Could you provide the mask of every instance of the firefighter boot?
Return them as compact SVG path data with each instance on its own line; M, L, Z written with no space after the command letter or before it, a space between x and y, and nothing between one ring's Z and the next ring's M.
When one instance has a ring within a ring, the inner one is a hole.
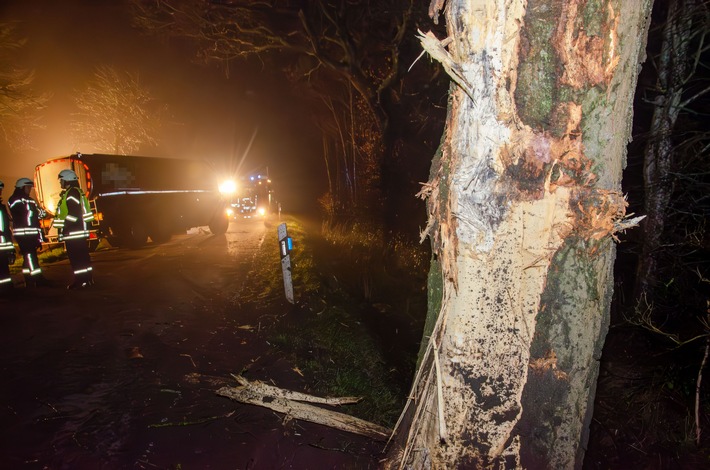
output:
M81 275L76 275L73 282L66 288L70 290L84 288L90 286L92 283L90 279L85 273Z
M88 284L84 281L80 279L77 278L70 284L66 288L70 290L83 288L87 286Z

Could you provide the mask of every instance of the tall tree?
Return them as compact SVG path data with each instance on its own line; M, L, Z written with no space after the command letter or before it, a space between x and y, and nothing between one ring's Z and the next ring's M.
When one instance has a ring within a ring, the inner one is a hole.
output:
M625 217L626 203L619 186L630 129L633 97L651 9L651 0L623 1L532 0L516 2L505 0L448 0L445 11L448 38L437 39L431 32L421 37L423 47L442 64L454 81L444 139L422 194L426 197L430 221L426 231L436 255L430 277L430 310L420 365L403 422L412 423L398 431L391 455L401 468L581 468L591 415L599 358L607 329L615 253L614 234L635 224ZM433 0L429 11L436 21L445 1Z
M660 51L654 57L656 76L656 86L646 91L654 106L643 158L644 194L644 213L647 217L642 225L643 234L636 279L636 297L649 304L653 302L653 292L658 273L658 256L663 243L671 200L678 173L677 154L683 153L688 146L695 147L692 151L707 154L707 134L694 133L685 127L681 133L677 129L680 115L689 111L697 113L699 109L693 109L694 103L710 92L710 86L699 71L707 66L704 62L708 46L706 38L710 24L710 10L705 2L698 0L669 0L658 6L666 6L666 19L662 26Z
M632 263L618 263L616 285L636 290L618 296L617 326L609 336L610 346L601 361L604 380L599 386L600 413L596 415L591 438L595 443L595 451L609 459L601 466L614 466L626 454L639 455L638 467L660 464L667 468L691 466L707 441L707 413L702 412L706 404L707 379L702 378L710 345L710 280L710 244L708 240L708 216L710 210L710 132L707 128L707 112L710 101L710 78L706 72L708 56L707 34L710 30L710 12L707 1L670 0L655 3L647 50L649 56L643 68L637 92L634 145L630 146L629 165L624 183L629 193L630 209L647 215L634 238L620 247L621 260L639 260L634 273ZM689 423L694 423L696 449L690 447ZM603 438L610 429L616 429L613 443ZM647 393L637 393L639 382L646 385ZM629 324L645 328L644 333L628 328ZM618 352L617 344L623 344L623 352ZM686 436L684 440L668 436Z
M39 120L40 112L44 109L49 98L49 94L41 94L33 90L32 85L34 78L32 71L20 67L20 53L26 41L18 36L13 24L3 23L0 26L0 130L6 142L13 148L31 148L31 140L30 135L32 131L41 127Z
M75 145L88 144L101 151L106 151L121 155L129 154L136 151L142 145L156 145L162 117L165 107L158 104L147 89L140 82L138 76L127 73L121 75L112 67L104 66L98 68L93 78L85 88L76 94L75 100L79 111L72 115L71 128Z

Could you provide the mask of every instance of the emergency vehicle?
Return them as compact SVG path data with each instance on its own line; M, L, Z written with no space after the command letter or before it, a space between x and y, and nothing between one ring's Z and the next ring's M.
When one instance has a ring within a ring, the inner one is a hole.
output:
M70 169L77 174L81 189L86 193L96 217L91 228L93 239L106 237L111 244L136 248L145 244L149 238L155 243L165 243L175 234L184 233L190 228L206 226L214 234L222 234L226 232L229 223L227 212L230 195L221 193L220 189L234 187L221 181L205 162L197 160L98 154L76 154L51 159L36 166L34 178L37 201L43 209L53 216L56 210L61 191L58 175L61 170ZM56 241L56 230L46 225L46 231L49 241ZM44 220L49 224L52 216Z
M232 216L235 218L265 218L273 212L273 207L275 203L273 196L272 182L269 177L261 174L256 174L242 179L235 190L235 196L231 199Z

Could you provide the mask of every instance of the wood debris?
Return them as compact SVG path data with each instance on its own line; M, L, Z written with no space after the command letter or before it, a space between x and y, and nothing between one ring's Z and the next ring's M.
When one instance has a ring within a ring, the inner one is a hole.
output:
M327 426L344 431L369 437L382 442L391 436L391 430L381 426L347 415L309 404L314 403L333 406L356 403L362 399L358 397L344 397L336 398L315 396L283 389L257 381L251 382L240 376L233 376L241 384L236 387L223 387L217 390L217 394L240 402L264 407L285 415L289 418L307 421Z
M441 63L447 73L462 89L474 102L473 86L469 83L461 66L446 49L454 40L451 36L440 41L431 31L425 33L418 29L418 38L424 50L435 60Z
M432 0L429 7L428 13L430 18L433 20L434 24L438 25L439 13L442 9L444 5L445 0Z
M191 363L194 369L195 368L197 367L191 355L187 354L180 354L181 357L185 357L189 358Z

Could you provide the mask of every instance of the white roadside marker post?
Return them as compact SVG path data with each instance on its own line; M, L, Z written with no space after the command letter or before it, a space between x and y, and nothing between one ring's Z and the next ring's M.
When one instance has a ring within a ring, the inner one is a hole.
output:
M290 255L293 245L292 239L288 236L286 224L282 222L278 227L278 232L279 246L281 258L281 264L283 276L285 294L286 298L291 304L295 303L294 298L294 294L292 281L291 264Z

